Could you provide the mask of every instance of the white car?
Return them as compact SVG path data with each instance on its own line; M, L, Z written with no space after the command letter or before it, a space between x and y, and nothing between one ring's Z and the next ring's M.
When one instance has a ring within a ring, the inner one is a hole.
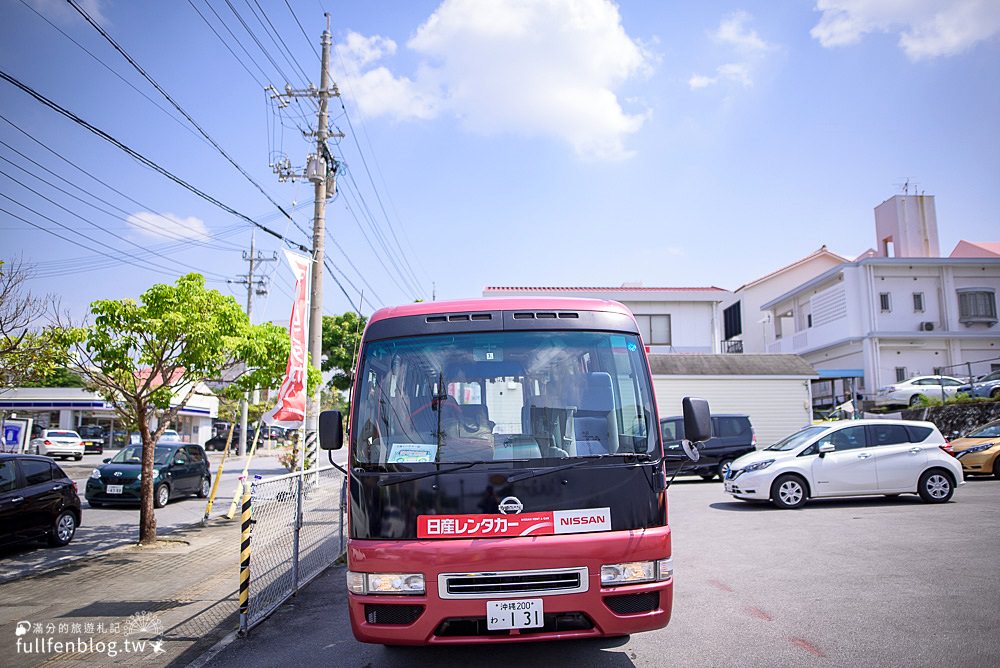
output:
M956 395L959 387L968 383L956 378L947 376L918 376L879 389L875 399L876 406L902 405L914 406L919 402L921 396L925 396L929 399L942 399L942 390L945 398L950 398Z
M52 429L42 430L40 436L31 440L29 448L31 452L46 456L67 458L72 457L80 461L84 454L84 444L78 433L70 430Z
M927 503L943 503L949 501L956 487L964 483L961 463L945 449L949 446L936 426L928 422L893 420L848 420L806 427L766 449L744 455L733 462L724 482L726 492L741 500L769 500L778 508L799 508L808 498L880 495L918 494Z

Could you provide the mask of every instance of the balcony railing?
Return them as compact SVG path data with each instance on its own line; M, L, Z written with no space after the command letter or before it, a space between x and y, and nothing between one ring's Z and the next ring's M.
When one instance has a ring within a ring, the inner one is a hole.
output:
M721 342L721 348L723 353L744 353L743 340L725 340Z

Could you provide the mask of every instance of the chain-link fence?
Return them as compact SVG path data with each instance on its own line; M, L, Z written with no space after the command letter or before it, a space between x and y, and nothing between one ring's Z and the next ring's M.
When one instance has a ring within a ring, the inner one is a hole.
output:
M263 620L294 593L336 560L345 548L344 523L346 480L340 471L331 466L253 481L250 500L249 589L247 615L241 618L240 627L244 633Z

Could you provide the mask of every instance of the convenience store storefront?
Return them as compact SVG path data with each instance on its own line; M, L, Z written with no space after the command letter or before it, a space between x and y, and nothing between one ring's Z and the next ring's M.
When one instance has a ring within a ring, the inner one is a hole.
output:
M55 428L76 430L83 425L97 425L105 428L110 433L119 432L119 438L128 438L125 429L113 408L96 393L80 388L14 388L0 393L0 414L4 417L32 418L35 428ZM207 386L199 385L198 390L172 422L170 427L177 430L182 440L203 445L212 435L212 423L218 415L218 399Z

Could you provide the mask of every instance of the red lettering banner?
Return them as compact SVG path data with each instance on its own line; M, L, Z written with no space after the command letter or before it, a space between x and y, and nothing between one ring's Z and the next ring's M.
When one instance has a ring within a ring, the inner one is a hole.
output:
M544 511L515 514L418 515L417 538L479 538L529 536L604 531L611 531L610 507L567 511Z
M262 421L266 424L295 429L301 426L305 416L306 404L306 384L307 336L309 274L312 262L310 258L286 251L285 254L296 280L294 297L289 324L289 334L291 343L285 378L280 386L275 407L262 417Z

